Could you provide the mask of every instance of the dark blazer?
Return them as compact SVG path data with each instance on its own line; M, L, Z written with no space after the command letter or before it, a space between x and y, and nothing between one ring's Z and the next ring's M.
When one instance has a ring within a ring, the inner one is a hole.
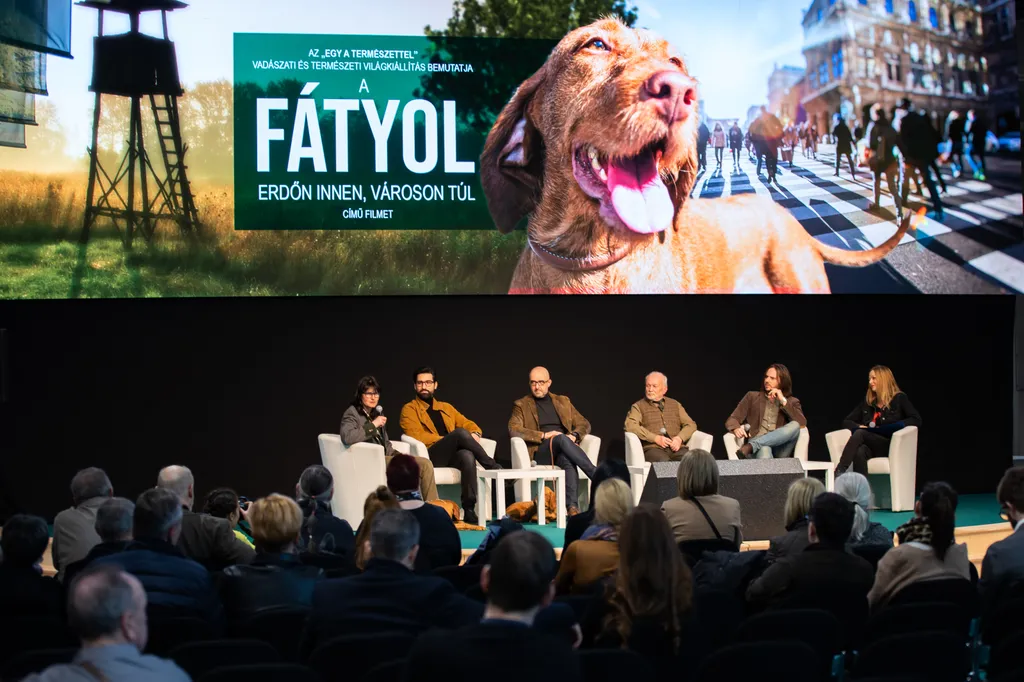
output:
M160 610L184 616L193 616L207 620L219 626L223 619L223 610L209 573L201 564L184 556L178 547L164 541L148 539L134 540L121 552L95 560L95 564L118 564L127 572L139 579L146 591L149 605Z
M922 426L922 418L905 393L899 392L892 400L889 406L881 411L881 415L876 422L876 428L883 428L901 422L906 426ZM843 427L855 431L861 426L867 426L871 423L874 413L879 409L863 401L852 410L843 421Z
M326 552L343 557L346 561L354 559L354 551L355 535L351 525L345 520L334 516L328 504L322 501L314 501L307 498L298 501L305 518L300 534L302 547L308 549L312 546L316 548L318 552ZM330 535L334 542L324 543L325 538ZM309 516L315 512L315 518L311 520Z
M302 565L297 554L279 554L257 553L252 563L232 566L224 569L220 585L220 594L228 622L244 620L265 609L277 607L311 607L314 586L325 577L320 567Z
M804 551L809 546L808 529L809 523L806 518L801 518L786 527L787 533L772 539L765 558L766 565L781 559L794 556Z
M578 659L566 640L516 622L489 620L464 627L453 632L427 632L417 639L408 657L405 680L450 680L454 682L470 682L481 678L482 674L490 682L519 682L523 680L540 678L566 682L583 681Z
M749 585L747 592L747 601L758 606L772 605L786 600L841 591L863 593L865 606L867 602L867 596L874 582L874 569L867 561L840 548L834 548L818 544L812 544L799 554L776 562L767 568L763 574Z
M255 555L254 550L236 537L228 520L205 514L198 514L184 508L182 523L182 530L177 545L185 556L198 562L211 571L218 571L232 565L248 563Z
M458 566L462 560L462 546L460 536L447 512L436 505L427 503L415 509L409 510L420 524L420 549L416 559L416 571L421 572L429 572L434 569L449 566Z
M520 437L526 442L531 458L542 443L543 434L540 429L538 412L535 399L531 394L515 401L508 424L509 437ZM589 422L573 405L567 396L549 393L552 404L566 434L577 434L577 444L590 433L591 427Z
M726 431L732 431L746 423L750 425L752 434L756 432L760 425L767 405L767 397L764 391L750 391L743 397L725 423ZM779 405L778 415L776 423L777 427L782 427L790 421L796 421L801 427L805 427L807 423L802 410L802 405L799 399L794 396L788 396L786 406Z
M65 568L63 584L66 588L70 587L71 583L76 576L93 561L99 558L109 556L123 551L130 541L117 541L106 543L102 542L93 547L86 556L85 558L70 564Z
M1024 580L1024 530L1018 528L1010 536L989 546L983 561L979 588L985 613L990 613L1003 591L1016 582Z
M320 644L335 636L352 633L406 632L417 634L432 627L457 628L480 620L484 605L457 593L451 583L442 578L417 574L397 562L371 558L362 574L348 577L321 581L314 587L312 609L303 639L302 650L306 656Z
M40 571L31 566L15 566L0 563L0 613L6 622L15 623L11 619L30 616L35 617L51 616L63 621L65 617L64 594L61 585L55 578L42 575Z

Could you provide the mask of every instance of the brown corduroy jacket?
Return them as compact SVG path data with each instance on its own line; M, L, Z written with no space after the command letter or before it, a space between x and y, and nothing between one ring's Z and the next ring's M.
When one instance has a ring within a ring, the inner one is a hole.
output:
M543 434L540 430L538 413L535 400L532 395L528 395L514 402L512 413L508 425L510 437L520 437L526 442L531 459L542 442ZM578 433L578 442L590 433L590 422L578 412L567 396L549 393L556 412L563 427L567 434Z
M751 427L751 435L754 435L760 426L767 404L767 395L762 391L751 391L746 394L726 421L725 426L727 431L733 431L744 423L748 423ZM785 406L779 405L777 421L777 428L781 427L790 421L796 421L801 427L806 427L806 419L803 413L800 400L794 396L789 396Z

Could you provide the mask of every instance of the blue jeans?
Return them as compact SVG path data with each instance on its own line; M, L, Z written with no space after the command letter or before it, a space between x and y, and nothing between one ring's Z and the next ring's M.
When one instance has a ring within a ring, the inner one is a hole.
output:
M751 446L757 459L769 459L775 457L780 458L793 456L801 428L797 422L791 421L782 427L751 439L748 442Z

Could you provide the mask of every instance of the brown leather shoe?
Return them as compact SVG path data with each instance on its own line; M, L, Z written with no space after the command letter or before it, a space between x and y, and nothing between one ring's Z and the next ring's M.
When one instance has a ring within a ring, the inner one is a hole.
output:
M740 459L748 459L753 453L753 447L748 443L740 447L736 452L737 457Z
M567 510L567 515L570 517L576 516L576 515L580 514L580 509L574 506L570 506Z

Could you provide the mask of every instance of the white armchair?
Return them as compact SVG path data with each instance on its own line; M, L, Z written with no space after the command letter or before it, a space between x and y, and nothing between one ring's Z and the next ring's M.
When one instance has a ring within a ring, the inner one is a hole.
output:
M908 511L914 508L916 488L916 472L918 437L918 428L914 426L907 426L893 434L891 438L888 457L876 457L868 460L868 471L869 479L877 475L890 477L891 511ZM826 434L826 441L833 466L838 465L843 450L853 433L848 429L842 429Z
M638 436L629 432L625 432L625 445L626 463L631 475L631 487L635 504L639 504L651 465L644 457L642 444ZM697 430L691 437L687 444L689 449L700 449L710 452L713 444L713 436Z
M334 490L331 502L332 512L335 516L345 519L354 528L358 526L362 519L364 502L368 494L381 485L386 485L384 448L380 445L369 443L357 443L347 448L337 434L319 434L318 439L323 465L331 472L334 482Z
M804 463L808 462L809 432L807 427L802 427L794 451L794 457ZM723 435L723 440L728 458L734 460L738 459L735 453L739 449L740 445L737 439L730 431Z
M556 470L560 467L548 464L533 464L530 457L528 448L524 440L519 437L511 437L511 460L513 469L528 469L532 468ZM601 438L589 434L582 439L580 446L592 463L596 466L600 450ZM578 503L581 510L589 507L591 492L591 480L578 469L582 503L578 500L569 500L568 504L574 505ZM515 498L517 502L532 499L531 488L531 480L520 480L515 482Z
M459 469L452 467L434 467L436 485L461 485L461 473ZM407 435L402 435L401 443L409 448L413 456L429 459L429 454L426 445L420 441ZM484 486L485 498L478 498L476 511L478 518L482 518L481 509L485 507L489 509L491 502L490 486ZM496 450L497 441L486 438L481 438L480 443L487 454L493 458ZM397 451L399 444L392 442ZM483 468L477 462L477 469Z

